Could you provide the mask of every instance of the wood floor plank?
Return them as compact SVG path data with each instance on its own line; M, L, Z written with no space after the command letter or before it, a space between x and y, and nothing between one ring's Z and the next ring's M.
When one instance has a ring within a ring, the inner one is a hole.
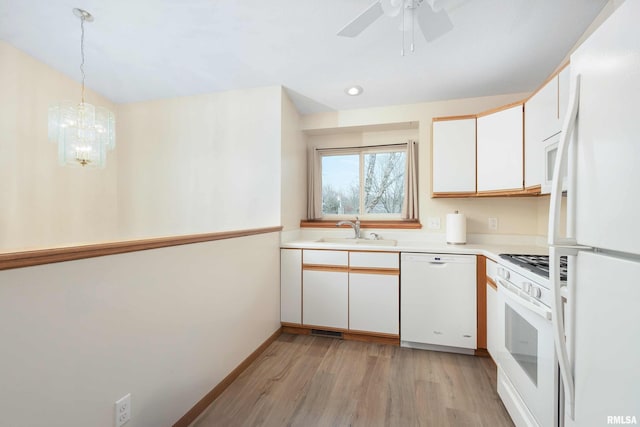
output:
M487 426L509 427L513 425L495 390L496 378L495 365L487 358L402 348L393 346L302 335L283 334L232 384L211 405L191 427L236 426L364 426L368 427L383 426Z

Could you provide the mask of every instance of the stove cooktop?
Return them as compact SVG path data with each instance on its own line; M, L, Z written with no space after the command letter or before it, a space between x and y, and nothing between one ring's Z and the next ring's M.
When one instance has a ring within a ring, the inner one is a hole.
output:
M549 277L549 257L542 255L502 254L501 254L500 257L509 261L523 268L548 279ZM567 281L567 260L566 256L562 256L560 264L560 273L561 281Z

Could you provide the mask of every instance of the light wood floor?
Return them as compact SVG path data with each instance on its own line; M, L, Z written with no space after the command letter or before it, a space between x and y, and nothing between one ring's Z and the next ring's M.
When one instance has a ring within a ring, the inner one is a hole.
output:
M442 353L319 337L283 334L232 384L220 396L193 425L199 427L222 426L415 426L483 426L492 427L513 425L495 390L497 368L489 358Z

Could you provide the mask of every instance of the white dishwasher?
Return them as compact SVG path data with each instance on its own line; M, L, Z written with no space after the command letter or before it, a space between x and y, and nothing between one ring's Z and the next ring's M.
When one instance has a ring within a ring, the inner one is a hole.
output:
M401 346L415 348L473 354L477 344L476 273L476 255L408 253L401 253L401 275L400 334Z

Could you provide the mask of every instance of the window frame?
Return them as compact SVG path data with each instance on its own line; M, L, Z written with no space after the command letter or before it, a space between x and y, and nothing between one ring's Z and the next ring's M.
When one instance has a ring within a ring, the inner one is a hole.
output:
M387 221L395 221L402 220L402 207L400 212L396 213L364 213L365 208L364 181L364 165L365 161L364 156L368 154L377 154L397 152L401 152L405 154L405 171L402 173L406 174L406 157L407 143L400 143L398 144L392 144L373 146L334 148L317 148L319 159L318 163L320 183L320 190L317 195L320 199L320 207L322 205L323 191L322 168L322 160L324 157L344 155L359 155L359 214L325 214L321 207L321 211L322 215L320 220L336 220L353 219L357 216L360 220ZM406 188L403 188L403 206L406 196Z

